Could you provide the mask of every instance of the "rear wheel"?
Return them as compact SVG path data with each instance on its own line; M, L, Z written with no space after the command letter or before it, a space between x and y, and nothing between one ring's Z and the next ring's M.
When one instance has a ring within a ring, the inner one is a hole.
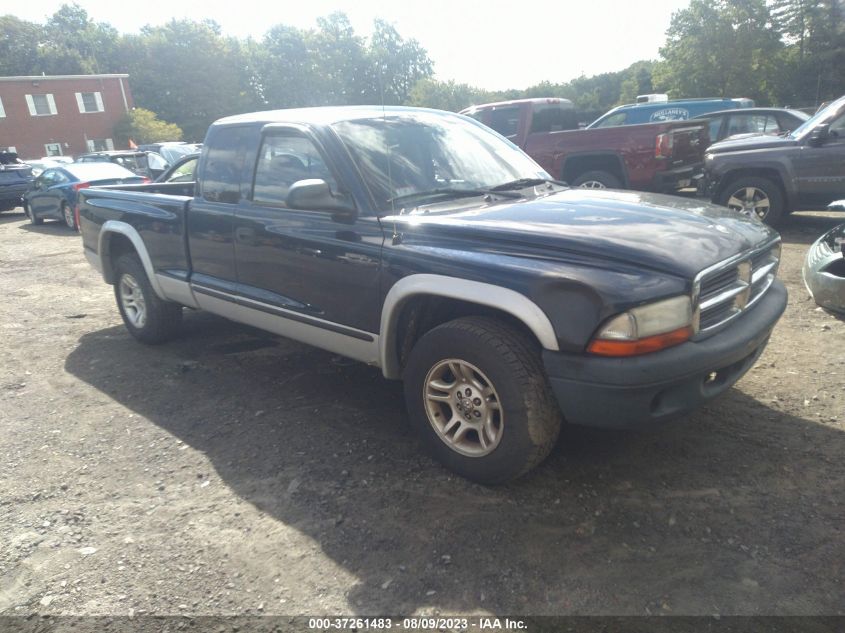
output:
M587 172L579 176L573 181L572 186L576 187L601 189L608 188L622 188L622 183L618 177L608 172L599 170Z
M538 346L524 334L493 319L484 317L465 317L448 322L426 333L412 349L404 372L404 388L411 421L428 448L439 461L466 478L485 484L503 483L520 476L539 464L550 452L558 436L561 424L561 416L545 375Z
M179 333L182 317L182 306L160 299L153 290L142 264L135 254L124 254L118 258L115 267L115 283L114 290L117 303L126 328L137 340L149 344L157 344L169 340Z
M775 182L767 178L754 176L748 176L735 179L722 189L715 202L738 212L758 219L772 226L777 225L784 215L784 198L780 188Z
M61 207L61 213L65 223L67 227L74 231L77 231L77 228L73 210L71 206L66 202L62 202Z

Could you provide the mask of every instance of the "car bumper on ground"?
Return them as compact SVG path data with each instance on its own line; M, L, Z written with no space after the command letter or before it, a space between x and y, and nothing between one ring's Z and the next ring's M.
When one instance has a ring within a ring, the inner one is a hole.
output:
M838 312L845 312L845 251L843 245L845 241L845 223L827 232L810 247L803 266L802 274L805 285L815 301L821 307Z
M618 359L544 351L543 358L549 378L565 419L571 424L608 428L638 428L679 416L689 412L728 389L748 371L764 350L772 330L786 307L787 293L781 281L775 281L764 297L755 306L722 331L704 340L685 343L673 348L642 356Z
M654 191L662 193L672 193L695 185L700 178L702 171L702 165L699 163L670 170L657 172L654 177L652 183L652 187Z

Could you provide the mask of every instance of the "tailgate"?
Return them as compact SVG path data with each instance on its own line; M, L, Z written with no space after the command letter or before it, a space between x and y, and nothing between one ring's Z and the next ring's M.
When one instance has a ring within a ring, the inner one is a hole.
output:
M705 150L709 143L709 135L706 121L692 121L687 120L667 123L670 127L669 132L672 138L671 164L672 168L702 163Z

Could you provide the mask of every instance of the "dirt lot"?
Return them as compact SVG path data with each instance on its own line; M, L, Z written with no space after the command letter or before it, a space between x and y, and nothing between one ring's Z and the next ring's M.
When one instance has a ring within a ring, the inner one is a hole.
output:
M142 347L124 331L109 288L82 258L80 238L55 222L32 228L18 212L0 216L0 613L146 614L328 614L845 614L845 458L845 322L815 308L802 286L799 267L808 244L843 217L801 214L787 226L781 276L790 288L790 305L761 361L738 385L710 406L659 431L634 434L567 428L554 454L537 472L505 488L487 489L452 476L424 455L406 423L400 385L382 380L378 371L202 313L188 313L184 339L159 347Z

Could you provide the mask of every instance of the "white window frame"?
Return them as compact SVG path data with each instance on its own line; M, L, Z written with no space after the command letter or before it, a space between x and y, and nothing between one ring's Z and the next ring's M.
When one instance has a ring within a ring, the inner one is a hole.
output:
M107 138L105 139L90 139L86 140L86 145L89 152L104 151L111 151L115 150L113 140L112 138ZM94 144L99 141L105 143L105 150L100 149L98 150Z
M50 116L57 115L57 110L55 100L52 93L35 95L29 94L25 95L26 100L30 115L33 116ZM48 103L49 113L45 114L38 114L35 105L34 96L45 96Z
M99 92L76 92L75 94L79 110L79 112L83 114L104 112L104 105L101 93ZM84 94L93 94L95 99L97 110L86 110L83 97Z
M0 118L5 118L6 116L5 110L2 102L2 98L0 98Z
M44 145L45 149L45 156L63 156L62 149L62 143L48 143ZM52 147L58 149L58 154L52 154L50 148Z

